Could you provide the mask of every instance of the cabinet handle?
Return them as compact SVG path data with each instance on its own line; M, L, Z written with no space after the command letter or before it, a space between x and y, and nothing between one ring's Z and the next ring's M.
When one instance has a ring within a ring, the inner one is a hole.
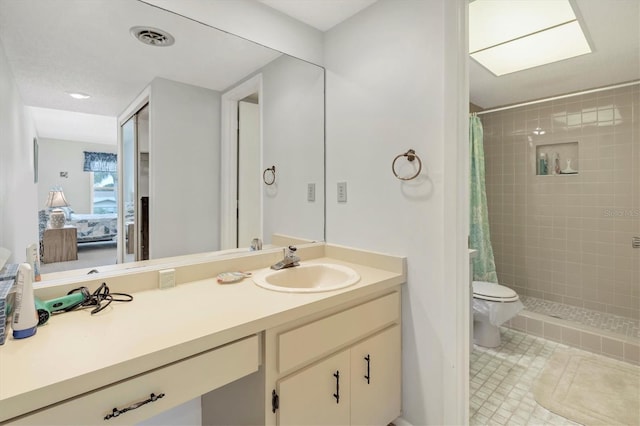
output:
M367 380L367 384L370 384L370 356L369 354L363 359L367 361L367 374L363 377Z
M149 398L139 402L135 403L128 407L122 409L114 408L111 413L107 414L104 418L104 420L108 420L112 418L116 417L129 411L134 410L146 404L157 401L158 399L162 398L166 395L163 393L156 395L153 393L151 393Z
M336 402L338 405L340 396L339 395L339 379L340 375L339 374L339 370L337 370L333 375L336 379L336 393L333 394L333 395L336 400Z

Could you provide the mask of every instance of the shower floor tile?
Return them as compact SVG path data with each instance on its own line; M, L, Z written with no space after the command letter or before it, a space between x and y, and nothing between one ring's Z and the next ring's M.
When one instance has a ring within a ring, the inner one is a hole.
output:
M556 349L567 349L565 345L509 329L500 327L502 344L496 348L486 348L475 345L470 358L470 425L579 425L579 424L553 413L537 404L533 395L533 387L536 379Z
M520 299L528 311L542 314L561 319L575 322L598 329L607 331L629 337L640 338L640 320L623 317L579 307L545 300L528 296L520 296Z

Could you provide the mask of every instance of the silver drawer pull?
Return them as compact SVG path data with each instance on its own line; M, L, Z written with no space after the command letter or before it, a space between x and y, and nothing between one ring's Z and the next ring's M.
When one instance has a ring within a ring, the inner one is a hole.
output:
M632 237L632 248L640 248L640 237Z
M157 395L151 393L149 398L145 400L135 403L128 407L122 409L114 408L111 413L107 414L104 418L104 420L108 420L112 418L116 417L129 411L134 410L140 407L149 403L154 402L161 398L165 396L164 392Z

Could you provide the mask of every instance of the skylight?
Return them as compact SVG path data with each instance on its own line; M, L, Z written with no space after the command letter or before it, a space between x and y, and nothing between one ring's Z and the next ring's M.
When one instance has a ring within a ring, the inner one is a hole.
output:
M475 0L469 4L469 44L471 57L494 74L498 76L590 53L591 49L578 22L575 14L568 0Z

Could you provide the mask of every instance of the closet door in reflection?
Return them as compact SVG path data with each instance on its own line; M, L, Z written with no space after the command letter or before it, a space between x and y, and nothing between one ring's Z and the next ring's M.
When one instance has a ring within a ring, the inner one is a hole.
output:
M118 233L121 235L120 254L121 263L149 259L149 253L149 154L149 117L147 104L133 115L121 126L122 138L122 171L123 199L121 215L121 228Z

